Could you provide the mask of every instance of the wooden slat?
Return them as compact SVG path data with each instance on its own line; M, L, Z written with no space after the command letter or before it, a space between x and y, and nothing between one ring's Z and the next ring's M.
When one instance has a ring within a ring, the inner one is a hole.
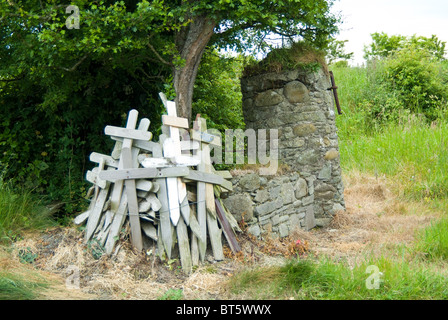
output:
M215 202L213 185L206 182L205 189L205 200L207 215L207 227L209 234L210 241L212 248L213 253L215 260L220 261L224 259L221 236L222 238L222 233L221 229L219 229L216 216ZM209 145L206 143L202 143L201 160L205 173L211 174L212 170ZM200 128L200 131L205 132L207 128L206 125L206 120L200 117L198 120ZM223 181L222 177L220 177Z
M214 184L221 185L224 183L224 179L221 176L210 173L199 171L193 170L189 170L189 172L184 178L188 180L191 180L204 182L208 184Z
M181 150L196 150L200 148L200 145L198 141L190 140L183 140L180 142L181 146Z
M190 224L190 208L187 197L185 195L185 197L181 204L180 205L180 211L185 222L187 226Z
M158 143L153 141L152 141L137 140L133 141L133 146L145 151L149 152L153 152L154 148L158 146ZM111 136L111 140L112 139L118 142L122 142L123 140L123 138L121 137Z
M217 146L221 146L221 137L214 135L208 133L204 131L194 130L194 129L190 131L192 140L200 141L200 142L209 144Z
M120 232L124 222L127 215L127 205L128 205L126 192L124 192L121 197L120 203L118 208L114 215L109 232L105 245L105 249L107 254L112 254L114 248L117 241L119 237Z
M106 188L107 184L107 181L102 179L98 177L99 171L100 171L98 167L96 167L91 170L87 171L86 176L86 180L93 184L97 185L101 188L103 189Z
M142 229L147 236L152 239L156 241L158 241L157 229L154 226L151 222L148 222L144 221L141 223Z
M177 178L166 178L170 216L171 220L174 226L178 224L180 217L180 205L178 191ZM169 138L163 141L163 155L168 158L172 157L181 156L180 136L179 132L179 128L173 126L169 126ZM171 101L167 101L166 97L162 94L160 94L162 100L169 116L173 117L177 117L176 107L175 103Z
M128 128L124 128L112 126L106 126L105 129L105 134L107 135L124 138L124 139L139 140L148 141L152 139L152 133L148 131L139 130Z
M165 125L179 128L183 128L187 129L189 128L188 119L184 118L177 117L168 115L162 115L162 123Z
M176 228L180 258L182 268L185 273L191 273L192 269L192 264L190 246L187 228L185 223L182 217L180 217L178 222Z
M224 232L224 234L231 248L234 253L241 251L241 247L239 245L231 226L226 217L224 209L221 206L219 199L215 199L216 211L218 219L221 225Z
M129 218L131 229L131 240L135 248L139 251L143 250L143 246L141 230L139 217L138 202L136 190L135 180L131 179L125 180L126 191L128 199L128 208ZM123 168L132 167L132 152L130 148L123 147L122 152Z
M168 259L171 259L172 250L173 244L172 231L172 227L170 217L167 190L166 183L166 179L157 179L156 181L159 186L159 189L157 193L157 196L161 203L161 207L159 212L160 220L160 230L161 236L159 236L159 239L162 239L164 249L167 254Z
M118 167L118 161L113 158L113 157L106 155L94 152L92 153L91 153L89 158L91 162L100 163L101 160L104 159L104 162L106 166L108 166L116 168Z
M120 203L124 182L123 180L114 181L114 185L112 190L111 199L111 211L116 212ZM138 110L133 109L129 112L127 120L126 128L130 129L134 129L136 127L138 119ZM123 147L132 148L132 140L128 139L123 139L123 142L121 144L121 150ZM119 170L123 168L122 160L120 157L118 167Z
M86 227L85 240L86 242L90 240L92 237L97 227L101 217L102 210L106 201L106 199L109 193L109 185L105 188L100 190L99 194L95 202L94 206L90 212Z
M145 179L164 178L175 177L172 179L176 180L177 177L186 176L189 174L189 169L186 167L172 167L170 168L141 168L131 169L111 170L103 171L99 173L99 177L102 179L114 182L121 180L134 179ZM177 187L177 181L176 183L176 189Z

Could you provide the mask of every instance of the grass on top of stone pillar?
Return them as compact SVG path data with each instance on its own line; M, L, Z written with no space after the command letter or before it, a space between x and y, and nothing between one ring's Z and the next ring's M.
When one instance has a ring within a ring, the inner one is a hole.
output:
M243 77L248 77L257 75L268 72L272 72L279 73L285 70L303 69L311 72L315 72L321 68L328 74L328 67L325 60L325 52L312 46L313 45L302 41L293 43L289 46L275 49L268 53L266 57L260 61L256 61L245 68L243 72Z

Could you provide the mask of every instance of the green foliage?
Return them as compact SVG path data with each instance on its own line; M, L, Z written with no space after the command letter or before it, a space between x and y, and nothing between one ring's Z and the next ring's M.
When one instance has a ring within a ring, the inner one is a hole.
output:
M414 35L410 37L399 35L394 35L390 36L383 32L381 33L375 33L371 34L372 39L372 43L364 49L365 53L364 57L369 60L386 58L397 53L402 50L412 47L416 50L421 50L427 53L437 60L444 60L444 56L446 51L446 43L438 39L438 37L434 35L430 38Z
M244 128L244 122L242 112L242 96L240 88L240 79L244 62L244 57L227 57L217 52L217 50L209 50L204 56L200 67L195 85L193 108L193 115L198 113L208 120L207 126L224 132L225 129L233 129Z
M431 120L435 120L437 116L437 109L441 108L446 105L448 94L448 79L447 74L442 73L441 62L435 59L426 51L414 47L410 47L399 51L383 62L383 68L379 76L379 80L386 86L387 90L396 93L398 99L404 107L414 113L422 113Z
M20 191L13 190L7 183L0 179L0 243L5 243L17 239L21 232L31 229L40 229L54 225L54 222L51 217L49 210L42 205L31 192L26 190Z

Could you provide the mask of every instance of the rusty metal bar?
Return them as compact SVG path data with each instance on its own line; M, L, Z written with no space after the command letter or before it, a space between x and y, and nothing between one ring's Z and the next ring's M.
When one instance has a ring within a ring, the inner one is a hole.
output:
M329 71L330 75L332 87L328 88L328 90L332 90L334 95L335 100L339 116L340 115L342 115L342 111L340 105L340 104L338 96L337 89L338 88L335 83L334 75L332 71Z

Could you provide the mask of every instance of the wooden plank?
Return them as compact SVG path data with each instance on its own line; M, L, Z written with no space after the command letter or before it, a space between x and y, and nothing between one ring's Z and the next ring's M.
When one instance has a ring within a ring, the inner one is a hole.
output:
M142 179L138 179L140 180L136 180L136 187L138 190L147 191L151 191L149 190L153 189L153 182L148 180Z
M186 184L182 182L182 179L180 178L177 179L178 187L178 197L179 203L183 203L187 196L187 191ZM188 205L188 202L187 203ZM187 224L188 226L188 223Z
M207 209L207 223L209 236L212 249L214 258L215 260L220 261L224 260L223 248L222 247L222 230L218 227L216 215L214 217Z
M114 185L112 190L111 199L111 211L116 212L120 203L124 182L123 180L114 181ZM138 111L134 109L129 111L126 128L130 129L134 129L136 127L138 118ZM121 150L123 147L132 148L132 140L128 139L123 139ZM120 157L118 167L119 170L123 168L122 160Z
M185 222L187 226L190 224L190 208L187 197L185 195L185 197L181 204L180 205L180 211Z
M166 183L168 191L168 201L170 214L170 218L174 226L176 226L179 221L180 215L180 208L178 195L177 178L166 178Z
M148 131L138 130L137 130L133 128L124 128L112 126L106 126L105 129L105 134L111 136L120 137L125 139L138 140L148 141L152 139L152 133Z
M175 177L172 179L176 180L178 177L187 176L190 170L186 167L172 167L170 168L140 168L115 170L111 170L103 171L99 173L99 177L102 179L114 182L121 180L134 179L147 179L162 178L166 178ZM177 189L177 183L176 186Z
M181 150L196 150L200 148L200 145L198 141L190 140L183 140L180 142L181 148Z
M90 213L90 209L82 213L75 217L74 222L74 224L79 225L83 224L88 218Z
M139 163L145 168L156 168L169 167L174 165L167 159L165 158L158 158L150 157L147 155L140 155L139 158Z
M158 190L156 191L157 197L160 201L161 207L159 211L159 215L160 221L158 229L158 235L159 240L158 242L160 259L164 259L163 254L164 251L169 260L171 258L172 252L172 248L174 244L173 235L173 228L170 221L167 191L166 184L166 179L156 179L152 184L158 186ZM166 138L163 134L159 136L159 145L153 149L153 157L163 157L161 145L163 141ZM164 126L162 126L163 131Z
M127 205L128 205L126 192L124 192L121 197L120 203L118 208L114 215L109 232L105 245L105 249L107 254L112 254L116 242L118 241L120 232L124 222L127 215Z
M153 152L154 148L158 146L158 143L153 141L152 141L137 140L133 141L133 146L142 150L149 152ZM118 142L122 142L123 140L123 138L121 137L111 136L111 140L112 139Z
M231 248L234 253L241 251L241 247L239 245L231 226L226 217L224 209L221 206L219 199L215 199L216 211L218 219L221 225L224 232L224 234Z
M100 171L98 167L96 167L91 170L87 171L86 176L86 180L93 184L97 185L101 188L103 189L106 188L107 184L107 181L100 178L99 177L98 175Z
M204 182L208 184L214 184L221 185L224 183L224 179L221 176L210 173L199 171L193 170L189 170L188 174L184 177L185 179Z
M232 179L233 177L231 173L229 172L231 171L217 171L213 170L213 173L220 176L225 179Z
M158 241L157 229L154 226L151 222L148 222L144 221L141 223L142 229L147 236L152 239L156 241Z
M199 141L203 143L211 144L217 146L221 146L221 137L214 135L208 133L204 131L194 130L194 129L190 131L191 133L191 138L194 140Z
M162 115L162 123L165 125L179 128L183 128L188 129L189 127L188 119L184 118L177 117L168 115Z
M181 263L183 271L188 274L192 272L192 264L190 246L187 228L185 223L182 217L180 217L176 228L180 258Z
M159 186L159 189L157 193L157 196L161 203L161 207L159 212L160 220L160 230L161 236L159 236L159 239L162 239L164 249L167 255L168 259L171 259L172 250L173 244L172 231L172 227L170 217L167 190L166 183L166 179L157 179L156 182Z
M178 193L178 187L177 178L166 178L170 216L171 220L174 226L177 225L180 219L180 205ZM179 128L171 126L169 126L169 137L163 141L163 155L168 158L173 157L180 156L181 154ZM168 116L177 117L176 107L175 103L171 101L167 101L165 96L161 94L161 98L164 104L168 114Z
M201 261L204 263L207 246L207 217L205 199L205 182L197 182L197 217L200 228L200 237L198 237L199 245L199 252Z
M89 158L91 162L98 163L103 159L106 166L117 168L118 168L118 161L116 160L111 156L106 155L94 152L92 153L91 153Z
M224 259L221 236L222 238L222 230L218 227L216 210L215 207L215 202L213 184L206 183L205 188L205 200L207 215L207 227L209 234L210 241L212 248L213 253L215 260L220 261ZM201 154L201 163L203 166L203 171L206 173L211 174L212 170L209 145L206 142L201 144L202 149ZM198 119L199 129L203 132L205 132L207 128L206 125L206 120L202 118ZM224 180L221 176L220 178Z
M106 199L109 193L109 185L105 188L100 190L98 197L96 199L94 206L90 212L86 227L85 240L86 242L90 240L94 233L97 227L101 217L102 210L106 201Z
M198 237L202 236L201 235L201 232L199 224L196 218L196 214L195 213L197 208L195 204L192 204L191 209L190 217L191 243L191 253L192 265L194 266L198 266L199 264L199 244Z
M125 180L126 191L128 199L128 208L129 218L131 229L131 240L134 247L139 251L143 250L143 245L142 238L140 222L139 217L138 202L136 190L135 180L131 179ZM132 149L123 146L122 153L123 167L125 168L132 167Z
M170 159L173 164L177 166L196 166L200 163L201 159L197 158L199 157L182 155L178 155L171 158Z
M146 198L146 199L150 204L152 210L156 212L157 212L162 209L162 204L160 200L154 195L156 194L150 193Z

